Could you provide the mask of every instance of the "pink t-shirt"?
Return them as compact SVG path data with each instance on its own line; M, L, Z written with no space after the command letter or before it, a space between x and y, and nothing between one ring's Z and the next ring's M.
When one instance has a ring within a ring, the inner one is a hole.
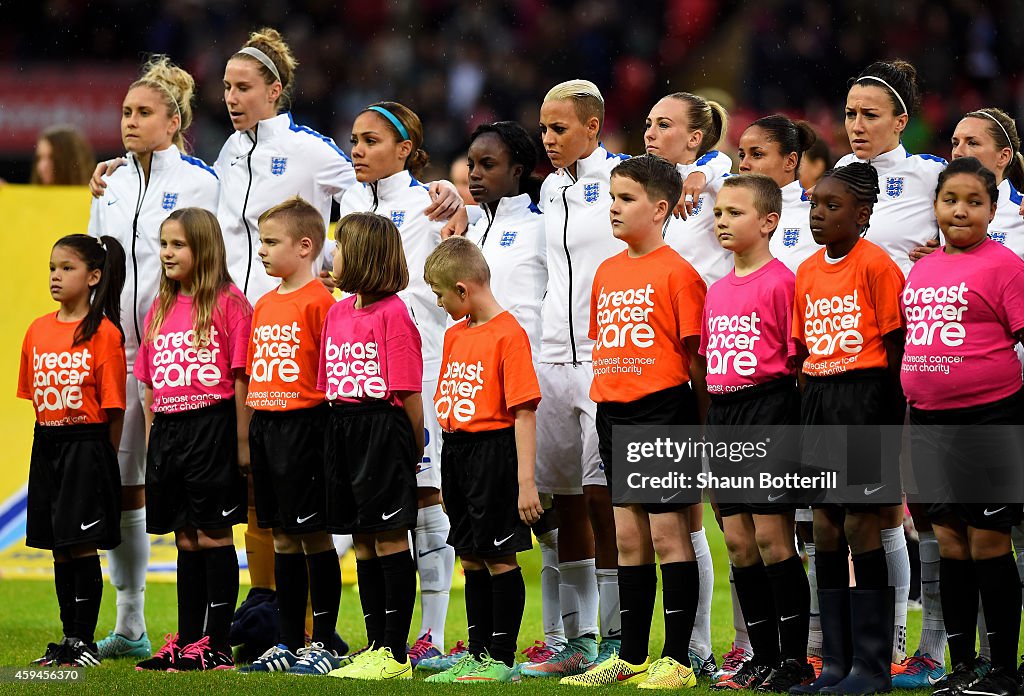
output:
M943 248L914 263L901 296L901 307L907 327L905 350L901 371L901 380L908 402L916 408L927 410L962 408L986 404L1011 396L1022 388L1021 364L1016 356L1014 333L1024 328L1024 263L1013 251L987 238L975 249L963 254L945 254Z
M711 286L705 299L699 353L707 359L707 387L710 394L724 394L789 376L795 376L794 358L796 354L796 342L791 333L795 288L795 276L780 260L772 259L769 263L749 275L738 278L734 270Z
M243 370L246 366L252 307L238 288L231 284L218 298L212 315L209 344L195 348L192 314L192 297L180 295L163 323L155 340L142 342L134 367L134 374L142 382L153 389L153 413L174 413L206 407L235 396L235 370ZM146 316L145 325L148 332L159 297Z
M421 338L405 304L397 295L391 295L361 309L355 308L356 296L350 296L332 306L327 314L322 331L317 388L325 393L329 401L359 402L382 398L399 407L401 403L395 393L404 391L417 392L422 390L423 363Z

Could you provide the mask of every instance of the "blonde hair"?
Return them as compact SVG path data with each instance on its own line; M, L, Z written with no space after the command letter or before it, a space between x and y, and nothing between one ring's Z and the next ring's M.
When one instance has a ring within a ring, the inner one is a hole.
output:
M276 105L278 111L285 110L290 107L294 84L295 71L299 64L282 35L275 28L265 27L250 34L243 48L252 47L260 50L271 60L278 71L282 85L282 91ZM278 79L271 70L256 58L244 53L236 52L231 59L244 59L253 62L263 77L267 85L273 85Z
M220 296L228 289L232 282L227 268L226 255L222 232L216 216L205 209L192 207L174 210L162 223L161 228L169 222L176 221L182 226L193 260L191 283L192 299L192 323L195 335L193 347L199 348L209 344L213 314ZM164 273L161 278L154 314L144 340L151 342L157 337L164 322L176 303L181 292L181 282L169 279ZM240 297L234 297L233 301L241 301Z
M479 284L487 284L490 280L490 270L482 252L476 244L465 237L456 236L443 241L426 259L424 267L424 280L429 284L445 289L453 288L459 282L471 282Z
M687 109L687 119L691 131L701 131L702 136L697 155L699 157L714 149L727 131L728 125L728 115L724 107L719 103L688 92L676 92L666 96L686 103Z
M143 67L141 76L129 86L129 91L138 87L149 87L161 95L167 110L168 119L178 114L180 118L179 127L172 140L173 144L181 151L188 152L188 148L183 136L193 122L192 103L195 90L195 81L189 73L172 62L168 56L158 54L151 57Z
M259 216L258 223L261 227L267 220L278 218L284 226L284 230L293 241L298 242L304 238L309 238L313 244L313 255L317 256L322 251L325 241L326 231L324 218L318 210L302 198L297 195L267 210Z
M605 105L603 97L598 87L594 83L587 80L577 79L560 83L551 88L544 98L543 102L568 100L572 102L577 116L581 123L586 123L591 117L597 117L599 122L599 130L603 125L605 114Z
M338 222L335 235L338 246L336 253L342 254L342 272L334 278L337 288L349 293L384 295L393 294L405 289L409 282L408 267L400 233L394 223L389 219L373 213L352 213L344 217Z
M986 123L988 132L999 149L1009 147L1012 151L1011 159L1005 168L1003 174L1018 190L1024 189L1024 156L1021 152L1021 141L1014 120L1005 112L998 108L988 107L966 113L963 118L974 118L979 119Z

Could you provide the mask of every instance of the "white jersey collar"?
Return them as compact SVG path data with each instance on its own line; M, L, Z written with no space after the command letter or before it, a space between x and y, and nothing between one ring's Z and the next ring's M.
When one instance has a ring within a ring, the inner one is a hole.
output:
M485 205L481 206L489 223L499 217L510 217L528 212L531 205L533 204L529 194L525 193L516 196L504 197L500 199L493 216L489 207Z

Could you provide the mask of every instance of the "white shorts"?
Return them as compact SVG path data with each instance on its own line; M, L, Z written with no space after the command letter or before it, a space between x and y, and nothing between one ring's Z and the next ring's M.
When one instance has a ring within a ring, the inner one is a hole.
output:
M126 405L118 454L118 461L122 486L145 486L146 442L144 402L144 385L137 380L129 367L126 388Z
M795 522L802 522L813 523L813 510L807 506L803 508L797 508L795 511Z
M434 402L434 396L437 385L437 379L423 379L422 393L424 417L424 440L425 444L423 458L417 468L416 480L418 488L441 488L440 456L441 450L442 431L436 413Z
M557 495L582 495L583 486L599 485L608 486L599 454L596 424L596 405L589 396L593 374L592 363L586 362L577 365L541 363L537 365L537 374L542 396L537 412L537 455L535 478L539 492Z

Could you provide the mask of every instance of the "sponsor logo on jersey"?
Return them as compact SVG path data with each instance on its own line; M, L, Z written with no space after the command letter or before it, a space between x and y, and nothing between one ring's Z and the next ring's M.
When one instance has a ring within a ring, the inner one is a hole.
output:
M796 246L799 240L800 230L799 228L784 228L783 233L783 245L788 248L792 248Z
M600 196L600 184L597 183L584 184L584 200L589 204L596 203Z
M302 330L295 321L288 325L274 324L265 324L254 327L252 333L252 341L255 345L251 370L251 377L253 381L260 383L272 382L276 379L282 382L291 383L299 379L299 368L296 358L301 346L300 334Z
M502 247L511 247L515 240L517 235L517 231L504 231L500 239L499 245Z
M193 387L215 387L224 378L221 369L217 364L222 349L219 342L220 333L215 326L211 326L209 332L209 341L200 347L196 347L196 338L194 330L167 333L158 335L153 342L153 354L151 360L154 367L152 378L154 389L161 390L166 388Z
M38 353L33 346L33 401L38 412L81 409L83 405L82 386L90 375L93 357L92 353L87 347L77 351L49 352Z
M286 170L288 159L287 157L272 157L271 162L271 174L275 176L282 176Z
M435 408L439 420L444 421L450 417L461 423L469 423L477 413L475 400L478 394L484 387L484 367L481 361L470 363L451 361L446 364L438 385L438 393L442 396L435 400Z
M390 217L395 226L399 228L403 225L405 219L406 213L404 210L391 210Z
M343 398L363 399L367 398L382 399L387 396L388 386L383 376L378 356L379 351L377 343L373 341L336 343L333 337L328 336L324 350L326 358L327 383L326 396L328 400Z
M886 193L891 198L897 198L903 193L904 187L904 177L888 177L886 183Z
M989 235L992 240L1004 245L1005 245L1006 241L1006 232L993 232L989 234Z
M750 377L755 373L758 363L755 351L757 342L762 338L762 319L755 309L748 314L726 315L709 315L707 322L708 335L707 360L707 373L725 375L731 372L743 377Z
M162 200L162 207L164 210L171 211L176 207L179 193L174 193L164 192Z
M969 288L964 281L959 284L939 287L907 285L902 294L907 325L906 334L907 345L958 347L964 343L966 336L964 316L969 309L967 295ZM904 364L904 371L915 371L907 369L910 364Z
M863 350L864 337L860 329L863 316L858 289L844 296L836 296L814 299L809 295L805 295L804 326L805 343L812 356L833 356L841 360L837 372L845 371L855 360L855 356Z

